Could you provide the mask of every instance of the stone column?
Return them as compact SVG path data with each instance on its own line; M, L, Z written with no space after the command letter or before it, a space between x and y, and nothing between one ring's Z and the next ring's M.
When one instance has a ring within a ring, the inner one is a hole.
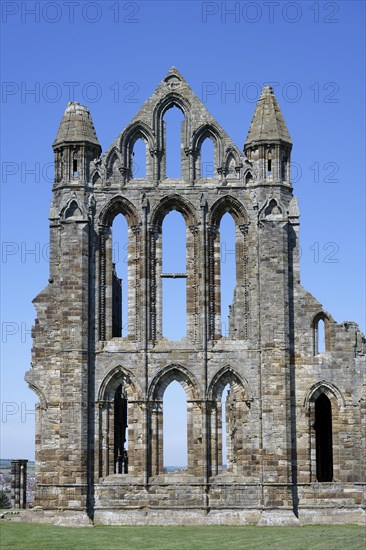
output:
M133 225L129 231L128 258L128 327L128 335L130 339L141 342L141 313L142 307L141 284L141 229L139 225Z
M198 247L198 225L190 225L187 234L186 252L187 256L187 265L186 269L187 275L187 286L186 290L187 304L187 335L192 342L197 342L199 338L199 327L198 323L199 319L199 307L198 284L198 266L197 268L199 254Z
M150 446L151 470L150 475L155 476L164 473L163 454L163 405L162 401L155 401L151 403L150 418L150 425L151 435Z
M11 461L11 474L12 478L11 485L11 497L12 507L15 509L26 509L26 497L27 475L27 459L18 459Z
M106 300L106 293L107 283L106 279L107 267L107 244L110 233L110 229L103 226L99 228L99 317L98 321L99 325L99 339L103 341L107 339L106 320L106 311L107 307Z
M100 436L101 440L100 442L101 446L101 460L102 464L101 473L101 477L105 477L109 475L114 472L114 468L110 472L110 402L104 402L100 404L101 409L101 432Z
M208 310L209 322L208 339L211 340L219 339L221 336L221 314L220 279L220 240L218 235L219 231L218 227L212 225L207 227L208 241Z
M241 338L248 339L249 315L250 315L249 302L248 266L248 236L249 224L239 225L239 230L242 236L239 245L237 243L237 265L240 264L240 279L238 275L237 281L240 281L244 290L243 302L243 326L240 335Z
M210 416L209 420L210 428L210 476L215 476L221 473L222 461L222 434L221 411L221 401L217 400L212 400L209 404Z

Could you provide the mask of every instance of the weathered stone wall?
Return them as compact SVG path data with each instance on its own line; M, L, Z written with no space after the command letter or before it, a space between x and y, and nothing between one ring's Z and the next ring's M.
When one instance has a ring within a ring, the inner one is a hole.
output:
M353 322L338 324L299 283L299 213L290 182L291 140L271 88L265 88L253 118L243 155L207 111L178 72L173 68L135 117L102 157L88 109L73 103L68 106L54 145L56 173L50 217L51 239L50 278L47 288L34 300L37 310L31 368L25 378L39 396L36 432L37 490L35 503L44 508L47 522L52 511L85 512L98 523L238 523L242 522L277 523L313 522L315 508L323 518L341 522L340 508L348 509L343 521L361 520L365 502L365 370L364 337ZM162 221L171 209L180 211L186 223L187 249L187 335L178 342L170 342L162 335ZM188 407L188 471L167 475L163 467L163 393L172 380L180 382L186 392ZM128 224L128 337L113 336L113 273L111 224L117 214L124 214ZM236 226L236 283L228 336L221 336L220 285L220 220L229 211ZM319 395L326 395L331 407L333 479L324 483L317 480L317 462L315 404ZM163 113L175 104L186 116L182 129L182 179L165 179L166 153ZM128 401L128 473L115 473L114 427L116 423L115 392L121 386ZM229 462L226 470L222 468L221 394L227 383L231 389L226 413L229 430ZM147 147L147 178L132 179L132 145L141 137ZM200 146L207 136L214 142L215 177L200 178ZM317 353L318 319L325 320L326 352Z

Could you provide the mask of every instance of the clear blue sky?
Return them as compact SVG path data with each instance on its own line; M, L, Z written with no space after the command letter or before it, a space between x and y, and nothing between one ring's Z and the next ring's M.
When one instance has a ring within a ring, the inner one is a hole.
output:
M1 5L2 31L2 179L1 184L2 306L2 457L34 457L34 423L32 414L35 398L22 379L30 364L31 329L35 314L31 301L46 284L48 276L48 215L51 196L53 155L51 146L67 102L74 99L89 107L104 152L173 65L179 69L209 110L237 144L242 148L260 89L266 82L273 85L293 141L294 191L298 197L301 214L302 282L338 321L356 320L364 331L365 231L365 41L365 2L125 2L121 1L85 2L17 2L4 0Z

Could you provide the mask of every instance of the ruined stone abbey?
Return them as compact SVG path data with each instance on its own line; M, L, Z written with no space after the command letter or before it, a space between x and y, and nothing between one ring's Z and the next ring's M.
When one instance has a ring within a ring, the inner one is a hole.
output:
M291 139L272 88L266 85L258 101L242 153L213 118L176 69L172 68L140 110L103 155L88 108L74 102L68 104L54 142L55 177L50 215L50 274L47 286L34 300L37 316L33 330L32 366L25 378L38 397L36 421L36 494L34 515L48 522L57 516L66 522L126 524L229 523L279 523L362 522L365 518L366 463L365 458L366 402L365 369L365 339L355 322L337 323L315 298L301 286L299 268L299 211L290 180ZM179 382L186 393L188 469L174 473L164 470L163 394L172 381ZM227 212L235 222L236 282L227 333L222 335L220 266L220 222ZM162 282L170 276L186 280L186 336L174 342L163 334ZM174 209L186 220L186 273L164 273L162 259L163 218ZM181 178L167 178L165 112L176 106L184 116L181 128ZM114 264L112 222L120 213L128 223L128 295L124 297ZM133 172L134 146L141 139L146 149L146 176L138 179ZM207 138L214 146L214 171L209 177L201 171L201 148ZM225 404L227 464L223 465L222 393L229 384L230 390ZM121 301L128 302L128 334L122 335ZM320 347L320 327L324 327L325 348Z

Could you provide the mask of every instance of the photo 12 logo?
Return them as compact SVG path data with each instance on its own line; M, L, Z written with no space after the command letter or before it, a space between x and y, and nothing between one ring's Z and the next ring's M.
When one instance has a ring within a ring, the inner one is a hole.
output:
M112 98L113 103L138 103L139 99L137 95L139 91L139 85L135 82L116 82L103 84L93 81L83 83L76 81L69 81L61 82L51 81L47 82L33 81L3 81L1 88L1 103L7 103L13 101L17 101L21 103L55 103L60 102L66 103L77 99L84 102L91 103L96 103L104 98Z
M12 420L20 420L22 424L28 421L29 417L32 422L34 422L35 408L28 405L24 402L3 401L1 404L1 423L7 423Z
M305 19L313 23L317 23L334 24L339 22L339 5L335 2L294 2L264 1L260 2L256 1L240 2L202 2L201 13L201 21L206 24L219 22L225 24L241 24L268 23L273 24L280 21L291 24L298 23Z
M37 161L31 163L23 161L19 162L13 161L3 161L1 164L1 180L2 184L17 183L25 184L30 182L31 184L44 182L47 183L54 183L54 163L50 162L43 164Z
M71 24L82 22L88 24L96 24L104 20L110 23L125 24L135 24L140 22L140 3L116 1L112 2L105 1L97 2L92 1L88 2L82 1L33 1L3 1L1 4L1 19L2 23L20 22L24 24L44 23L49 24L56 24L60 22Z
M277 82L243 82L207 81L202 83L202 87L201 96L203 103L208 103L210 99L219 99L221 103L228 103L230 102L239 103L243 101L250 103L256 104L265 86L271 86L277 98L289 103L297 103L303 100L309 100L315 103L339 103L340 86L335 81L301 83L293 81L283 83Z

